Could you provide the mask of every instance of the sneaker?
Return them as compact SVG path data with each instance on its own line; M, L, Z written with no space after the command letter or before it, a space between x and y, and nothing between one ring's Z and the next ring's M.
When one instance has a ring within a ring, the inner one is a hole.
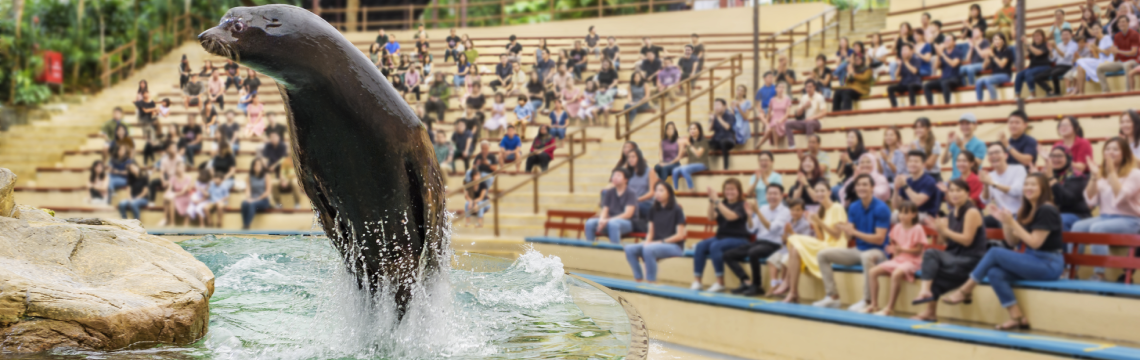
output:
M745 292L752 288L750 285L746 285L742 284L741 286L735 289L731 290L732 295L733 294L740 294Z
M708 292L722 292L726 289L725 288L724 286L718 283L714 283L705 290Z
M858 302L853 304L847 308L848 311L859 312L863 312L863 310L867 308L869 304L864 300L862 300Z
M832 308L837 309L841 307L841 302L837 299L833 299L829 297L826 297L818 301L812 303L812 306L817 307Z
M690 289L690 290L699 291L702 289L702 286L700 282L697 282L695 281L691 284Z

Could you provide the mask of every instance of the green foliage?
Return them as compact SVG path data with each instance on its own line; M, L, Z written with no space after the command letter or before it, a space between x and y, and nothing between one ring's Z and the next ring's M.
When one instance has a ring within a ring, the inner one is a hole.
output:
M34 77L43 69L43 64L42 59L36 58L32 58L24 69L15 75L16 86L14 103L18 105L37 105L47 101L51 94L50 88L46 85L34 83Z
M604 1L604 6L611 6L644 2L644 0L554 0L553 5L557 13L552 16L550 7L552 2L548 0L530 0L504 1L505 7L501 6L500 2L484 0L470 0L467 10L468 26L494 26L503 25L500 21L500 16L505 12L507 25L538 23L554 20L589 18L595 18L598 14L598 1ZM441 26L449 26L459 16L458 12L445 6L459 4L460 0L440 0L440 6L439 15ZM647 11L646 6L630 7L608 8L603 11L606 16L633 14ZM655 11L665 10L665 5L655 6ZM425 11L425 18L431 18Z

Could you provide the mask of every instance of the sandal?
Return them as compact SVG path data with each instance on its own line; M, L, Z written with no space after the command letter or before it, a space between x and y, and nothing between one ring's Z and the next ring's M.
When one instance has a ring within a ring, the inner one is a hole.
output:
M912 305L919 305L932 302L937 300L935 297L931 296L927 297L925 297L918 299L916 299L912 301Z
M972 294L968 294L964 295L960 292L956 292L949 296L941 298L944 304L951 305L965 304L967 305L972 304ZM955 298L955 296L960 296L960 298Z
M1019 319L1012 319L1002 324L996 325L995 329L1000 331L1019 330L1030 330L1031 326L1023 321L1025 321L1024 317Z

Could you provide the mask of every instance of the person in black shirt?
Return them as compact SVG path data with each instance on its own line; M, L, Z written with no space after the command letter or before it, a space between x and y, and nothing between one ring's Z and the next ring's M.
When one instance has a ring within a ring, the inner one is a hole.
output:
M451 27L450 31L450 35L445 38L447 45L447 49L445 49L445 57L444 62L446 62L451 58L458 60L458 55L459 53L457 47L460 41L461 41L460 37L456 36L456 29Z
M256 94L261 86L261 82L257 75L256 71L250 68L247 71L247 76L242 82L242 86L245 86L250 94Z
M602 56L603 60L607 61L612 62L616 70L620 71L620 47L616 43L616 38L610 35L607 39L607 46L602 49Z
M602 61L601 68L597 74L597 80L599 85L599 89L603 90L617 87L617 80L618 74L612 67L611 63Z
M375 43L383 45L383 44L387 44L389 40L389 38L386 34L384 29L382 28L378 30L378 35L377 35Z
M997 330L1030 329L1030 324L1019 305L1012 289L1012 282L1024 280L1037 281L1057 280L1065 270L1062 235L1062 224L1060 212L1052 202L1052 194L1048 180L1043 174L1033 173L1024 180L1022 205L1016 217L1006 210L991 203L988 211L1001 221L1004 233L1008 235L1004 242L1013 249L1024 243L1026 250L1022 253L1003 247L995 247L990 249L971 273L970 279L955 292L945 297L942 302L954 304L970 301L975 287L982 279L987 279L1002 305L1009 312L1010 320L997 326Z
M652 45L652 39L648 37L643 37L643 45L640 50L640 57L639 62L645 59L648 53L653 53L655 58L661 58L661 53L665 50L661 47Z
M596 59L600 54L600 52L597 46L598 42L600 38L595 31L595 26L589 26L588 33L585 38L586 44L588 51L594 54Z
M513 72L512 71L512 66L510 62L508 62L508 55L503 53L500 57L500 62L495 65L495 74L497 78L489 83L492 90L497 92L499 86L509 87L512 83Z
M705 51L705 46L701 41L698 34L694 33L691 36L691 44L688 44L688 46L692 46L693 50L693 54L698 58L698 65L696 71L699 72L701 68L703 68L706 56Z
M118 208L122 218L127 220L127 210L130 210L135 219L141 219L140 214L140 208L145 208L148 203L148 188L149 180L146 172L140 168L137 163L131 162L128 166L128 171L127 182L130 189L130 198L120 201Z
M1015 97L1020 98L1023 85L1028 84L1030 98L1034 98L1035 86L1035 80L1038 75L1042 73L1047 73L1052 70L1053 64L1050 57L1051 52L1046 42L1046 37L1043 30L1037 29L1032 36L1032 42L1026 45L1026 55L1029 60L1028 67L1017 73L1015 77ZM1046 94L1052 93L1052 89L1046 82L1041 82L1040 84ZM1051 36L1048 41L1053 41Z
M142 100L135 102L138 112L139 127L142 127L143 133L145 139L150 139L153 133L153 128L159 115L159 111L155 102L151 98L149 91L142 93Z
M185 149L186 162L191 165L194 165L194 156L201 151L202 146L203 134L202 127L196 123L195 118L196 120L195 114L188 114L187 124L183 126L182 131L183 136L179 141L179 147Z
M688 79L693 74L699 71L699 66L700 60L694 53L692 45L686 44L684 48L684 55L678 60L678 64L681 69L681 80ZM694 86L696 85L696 79L692 79L690 83ZM680 87L680 91L684 91L684 87Z
M469 170L471 156L474 152L474 145L475 141L473 133L467 129L466 125L462 122L458 122L455 128L455 132L451 135L451 140L455 147L451 166L453 170L458 170L455 164L456 159L463 161L465 173Z
M480 152L472 157L474 169L469 170L465 178L465 182L471 182L474 171L482 174L486 184L490 187L494 177L489 176L495 171L499 169L500 162L494 153L490 151L490 144L485 140L479 142Z
M523 48L521 44L517 43L517 37L514 35L510 35L509 39L509 43L505 47L505 48L509 54L509 60L512 62L516 62L520 61L520 54Z
M644 280L650 283L656 283L657 277L657 262L665 258L683 256L683 245L687 235L686 221L683 210L676 202L673 189L665 182L658 182L654 187L654 201L646 217L648 221L646 241L639 244L628 245L624 247L627 259L632 269L635 281L640 282ZM645 260L645 266L644 277L639 259Z
M232 185L237 168L236 163L236 159L230 147L226 146L220 146L214 158L212 159L211 164L215 174L219 174L224 176L223 180L228 188Z
M706 239L698 243L694 251L694 271L695 277L691 287L692 290L700 290L702 274L706 264L706 259L711 260L718 281L706 290L712 292L719 292L724 290L724 262L722 256L725 251L749 244L750 233L747 228L747 217L745 209L746 204L742 197L742 184L737 178L728 178L722 186L723 200L717 197L717 193L711 186L707 189L709 204L707 217L711 219L716 219L717 225L716 235L712 238Z
M576 40L574 43L574 47L568 53L568 57L566 60L566 64L569 69L572 70L576 78L581 79L581 73L586 70L588 62L587 56L588 52L582 46L581 41Z
M657 73L663 66L661 60L657 58L654 52L648 52L645 59L641 61L639 67L642 73L644 73L646 81L656 83L657 79Z
M486 182L481 181L482 175L477 172L472 175L472 181L479 181L478 185L469 188L464 193L465 197L464 216L464 222L463 226L469 226L469 221L472 216L476 217L476 228L481 228L483 225L483 215L490 207L488 200L488 187Z
M265 131L266 136L272 133L277 133L280 138L284 140L287 129L284 125L276 122L276 113L271 111L266 113L265 118L266 116L267 125Z
M1066 148L1058 146L1052 148L1048 156L1051 171L1044 172L1050 179L1051 190L1061 213L1064 231L1070 231L1077 221L1091 217L1092 213L1084 197L1084 193L1089 180L1089 174L1076 172L1072 168L1072 157Z
M264 145L260 155L266 158L267 169L275 174L279 174L282 160L288 155L287 147L276 133L271 133L268 138L268 142Z
M242 79L239 77L238 72L240 66L231 59L227 59L227 63L223 67L226 73L226 78L225 89L228 90L232 85L236 88L240 88L242 84Z

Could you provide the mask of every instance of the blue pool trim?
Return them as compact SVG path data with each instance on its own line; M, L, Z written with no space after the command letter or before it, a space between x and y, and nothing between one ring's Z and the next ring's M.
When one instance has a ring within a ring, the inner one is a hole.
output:
M1119 283L1063 279L1056 281L1018 281L1014 283L1015 287L1042 290L1087 293L1109 296L1117 296L1140 297L1140 286ZM528 237L524 240L529 242L559 245L595 248L620 251L623 249L621 245L605 242L591 243L583 240L575 239L547 237ZM862 272L862 267L858 265L850 266L833 265L833 270L843 272ZM693 257L692 250L685 250L684 257Z
M1140 359L1140 349L1120 346L1108 342L1096 343L1012 332L1007 332L947 324L926 322L901 318L870 315L835 309L821 308L796 304L787 304L769 300L714 293L696 291L665 285L652 285L591 275L575 273L575 275L583 277L614 290L637 293L702 304L828 322L859 327L1001 347L1066 355L1071 357L1115 360Z
M185 229L155 229L147 230L147 234L158 236L194 236L217 235L260 235L283 236L325 236L324 231L307 231L285 230L239 230L217 229L202 229L189 228Z

